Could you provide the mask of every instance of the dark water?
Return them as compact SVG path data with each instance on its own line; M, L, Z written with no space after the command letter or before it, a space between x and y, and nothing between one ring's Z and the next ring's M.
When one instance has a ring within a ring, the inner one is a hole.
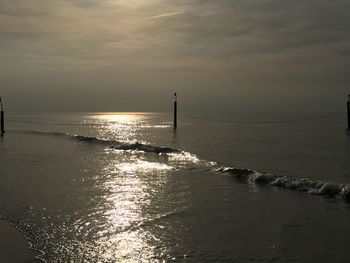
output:
M55 114L9 115L7 122L8 131L0 141L0 216L12 223L25 234L32 247L44 253L39 257L48 262L296 262L348 262L346 253L350 248L350 238L347 232L350 228L350 207L347 201L350 170L350 137L345 133L343 116L288 123L265 124L259 123L227 123L181 117L177 132L173 133L169 114L120 114Z

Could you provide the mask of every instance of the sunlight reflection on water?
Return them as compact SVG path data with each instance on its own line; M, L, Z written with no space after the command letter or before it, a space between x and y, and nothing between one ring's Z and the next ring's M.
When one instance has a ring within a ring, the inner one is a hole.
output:
M100 253L99 258L105 262L146 262L155 257L155 246L154 244L155 238L149 230L141 227L145 221L150 220L143 212L145 206L151 205L150 192L157 190L154 187L155 182L150 182L145 175L157 174L157 179L156 183L158 187L165 183L166 176L162 176L173 167L163 163L140 160L138 156L132 153L128 153L127 156L110 151L109 156L114 155L105 165L103 172L105 178L109 179L99 186L104 193L104 216L107 221L100 233L101 238L95 243L99 249Z
M151 149L168 145L166 135L173 136L166 129L171 127L166 118L159 115L136 113L112 113L110 114L93 114L85 115L80 128L74 127L74 133L87 136L87 140L65 140L69 136L33 137L40 139L38 146L46 147L42 140L48 140L51 144L49 154L53 155L52 159L41 162L39 167L51 167L51 160L56 164L50 173L43 172L37 182L42 187L49 189L44 198L36 193L31 195L38 199L31 203L30 213L20 223L29 234L33 246L45 252L41 258L51 263L74 262L97 262L101 263L120 262L164 262L174 257L174 249L180 251L177 256L182 256L182 243L173 239L172 233L182 232L182 222L178 219L188 207L189 186L180 180L174 180L172 173L187 166L196 165L201 162L195 155L176 149L174 153L151 151L142 151L143 148ZM138 141L150 147L114 149L111 145ZM159 135L163 135L164 141L159 141Z
M306 262L339 262L343 260L344 244L349 244L346 235L338 235L342 230L349 228L347 203L343 205L339 200L318 197L244 182L230 175L215 172L215 162L208 162L192 153L197 153L213 160L218 160L220 165L232 165L231 160L248 168L253 164L259 165L275 159L280 162L275 168L286 170L286 175L303 171L301 175L319 171L321 176L342 181L348 178L335 174L347 172L346 138L331 133L337 140L333 147L327 146L328 130L322 132L319 126L296 125L296 131L309 136L303 138L296 133L291 134L279 126L250 127L218 125L200 121L191 121L188 127L182 125L176 134L172 132L168 115L134 114L112 114L62 115L58 124L53 125L52 117L41 117L30 122L24 117L23 124L16 126L19 130L9 133L3 141L4 152L1 156L1 216L21 231L34 248L44 252L41 258L51 263L178 262L203 262L294 261L301 258ZM141 147L114 147L120 141L135 141L146 141ZM295 150L289 153L297 142L303 145L298 151L307 151L295 160ZM310 168L305 160L313 161L319 169ZM325 145L311 153L312 145ZM155 148L169 147L170 151L160 151ZM334 161L334 165L324 165L325 161ZM284 162L289 155L293 163ZM292 140L286 144L286 137Z
M166 170L170 170L173 168L172 167L166 164L162 163L143 161L145 160L137 160L136 162L132 163L121 163L118 165L118 169L122 172L127 173L141 172L146 173L152 171L157 172Z
M131 143L136 142L136 132L139 126L146 122L147 114L136 113L130 114L132 113L119 113L115 114L94 115L93 120L103 125L99 131L100 135L103 137L113 137L119 141Z
M151 113L137 112L127 112L123 113L109 113L88 115L89 122L94 125L98 124L100 127L98 131L100 137L104 139L112 138L122 142L129 143L136 143L134 142L147 143L143 136L147 137L151 133L150 129L160 129L169 128L172 126L168 123L157 123L151 124L151 119L155 115ZM142 129L142 133L141 140L140 139L139 133Z

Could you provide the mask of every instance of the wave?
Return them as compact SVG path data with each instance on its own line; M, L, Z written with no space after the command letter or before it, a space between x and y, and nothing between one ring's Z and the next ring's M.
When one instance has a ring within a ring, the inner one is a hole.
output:
M243 168L229 167L221 167L214 170L218 172L231 175L240 180L247 181L245 182L261 185L268 185L272 186L296 191L305 192L314 195L318 195L326 197L343 199L350 202L350 184L343 184L323 181L306 178L301 178L301 179L285 176L279 176Z
M21 133L29 134L34 135L38 135L55 136L68 136L66 137L72 136L68 133L58 132L47 132L43 131L29 130L25 131L21 130L12 130L12 132Z
M218 167L216 162L208 162L197 158L196 155L177 149L169 147L148 145L149 144L135 143L126 143L114 140L107 140L94 137L79 135L73 135L68 133L33 131L28 131L29 133L34 134L54 136L64 136L82 142L91 143L105 146L114 149L127 151L128 150L159 154L166 154L173 158L176 160L184 158L198 164L195 169L201 168L201 166L212 167L215 172L227 174L233 176L237 179L250 183L261 185L266 185L302 192L306 192L313 195L318 195L333 198L343 199L350 202L350 184L344 184L324 181L307 178L295 178L287 176L279 176L268 173L256 171L247 168L227 167Z
M14 118L8 117L6 121L11 122L25 124L32 124L50 126L78 126L76 127L85 126L99 126L102 124L96 123L66 123L48 122L33 121L25 120L17 120Z
M181 150L170 148L171 147L155 146L149 145L136 142L137 143L125 143L113 140L109 140L99 139L95 137L91 137L78 135L75 135L71 138L74 138L80 141L99 144L105 145L111 148L119 150L134 150L146 152L151 153L161 154L164 153L164 154L169 153L177 153Z
M162 154L175 153L186 153L181 150L163 146L155 146L147 144L137 143L139 142L132 143L128 143L122 142L115 140L111 140L101 139L96 137L79 135L75 135L67 133L57 132L30 131L26 131L26 133L37 135L57 136L70 138L81 142L85 142L90 143L106 146L113 149L120 150L129 150L140 151L150 153Z

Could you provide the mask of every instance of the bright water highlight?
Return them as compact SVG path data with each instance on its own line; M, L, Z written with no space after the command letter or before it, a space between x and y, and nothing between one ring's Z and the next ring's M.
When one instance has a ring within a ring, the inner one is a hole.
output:
M170 114L112 113L108 114L64 114L10 115L8 121L8 131L0 143L0 215L24 233L31 247L41 252L40 258L46 262L287 262L347 262L345 255L349 248L350 238L345 234L350 225L348 197L350 140L343 130L341 117L334 117L320 123L316 120L290 124L264 124L226 123L182 118L176 133L172 130Z

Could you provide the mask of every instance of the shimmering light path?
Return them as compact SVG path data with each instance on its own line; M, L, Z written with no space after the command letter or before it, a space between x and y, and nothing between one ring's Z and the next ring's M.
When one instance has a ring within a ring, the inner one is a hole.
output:
M174 262L249 262L293 261L342 262L342 257L349 248L350 238L339 233L350 227L348 203L269 186L258 186L261 180L281 180L287 177L270 177L268 171L279 176L288 175L294 179L310 177L311 183L320 179L347 183L348 178L337 172L347 170L346 144L348 137L342 134L327 134L309 124L296 128L312 135L316 129L319 137L296 137L297 131L288 137L289 128L265 126L257 127L252 124L219 124L215 126L203 120L189 121L183 120L177 132L173 133L169 115L163 114L125 113L90 114L12 115L9 124L9 131L0 143L1 188L0 193L0 216L9 221L25 234L32 247L44 253L39 257L49 263ZM324 163L325 158L332 158L332 173L326 173L330 167ZM329 139L316 147L311 146L324 136ZM302 161L308 158L312 159L313 167ZM230 168L213 171L218 167L225 167L225 162ZM266 173L262 174L254 172L255 167ZM301 144L306 148L296 153ZM301 168L309 172L297 174ZM271 139L271 128L276 136ZM338 142L345 147L334 147ZM239 169L233 167L244 167L252 169Z

